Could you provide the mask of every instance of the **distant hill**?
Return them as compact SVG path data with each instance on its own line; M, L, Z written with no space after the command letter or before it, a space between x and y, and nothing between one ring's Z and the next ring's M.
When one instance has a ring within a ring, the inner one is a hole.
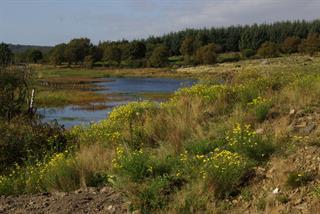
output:
M9 48L11 49L13 53L21 53L27 50L28 49L37 49L45 53L46 52L47 52L53 47L49 46L45 46L29 45L24 45L16 44L18 45L13 44L9 44Z

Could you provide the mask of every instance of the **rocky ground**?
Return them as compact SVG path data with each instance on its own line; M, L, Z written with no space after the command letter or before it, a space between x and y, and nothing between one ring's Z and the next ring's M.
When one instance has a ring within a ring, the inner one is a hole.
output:
M61 214L78 213L76 214L89 213L127 213L124 203L120 194L115 192L111 188L105 187L101 189L93 188L84 189L69 193L46 193L31 195L25 195L5 197L0 197L0 213L29 214L29 213L36 214L48 213Z

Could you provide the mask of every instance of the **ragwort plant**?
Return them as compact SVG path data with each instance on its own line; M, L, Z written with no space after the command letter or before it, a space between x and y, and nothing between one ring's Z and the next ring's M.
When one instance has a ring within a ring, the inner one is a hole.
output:
M153 172L153 167L151 161L150 156L147 154L141 149L132 151L128 150L126 150L122 147L117 147L116 150L116 154L112 162L114 170L120 174L121 175L129 177L132 181L137 182L141 181L146 178L151 176Z
M70 191L79 188L79 175L77 170L75 166L75 161L71 155L65 152L66 153L57 153L51 157L48 161L38 162L35 164L26 164L23 168L16 164L15 166L8 175L0 176L0 195L7 195L27 193L34 193L44 191Z
M260 96L258 96L258 97L254 99L250 102L248 104L249 109L252 111L255 117L258 122L262 122L266 119L269 112L269 110L271 107L271 101L263 98Z
M108 145L116 145L120 143L127 143L131 147L135 149L140 148L140 142L146 138L144 128L145 118L147 113L156 111L158 109L158 105L156 103L147 101L141 102L132 102L115 108L109 115L108 119L93 124L87 128L80 126L73 128L73 133L78 137L80 141L86 144L99 142Z
M195 157L200 160L203 164L200 168L200 173L203 178L209 182L209 184L213 184L214 186L216 196L220 197L224 197L229 195L233 193L240 184L244 175L247 173L250 167L250 162L244 157L237 153L226 150L219 150L218 148L207 156L199 155Z
M265 140L254 131L252 130L250 125L242 125L238 124L236 124L232 131L228 132L226 138L227 144L231 151L234 151L244 155L253 160L257 162L260 162L266 160L273 153L274 149L274 147L272 143L267 140Z

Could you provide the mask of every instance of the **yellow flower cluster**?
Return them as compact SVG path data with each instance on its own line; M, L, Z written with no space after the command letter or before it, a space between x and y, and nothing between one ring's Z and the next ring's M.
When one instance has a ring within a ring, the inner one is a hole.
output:
M254 99L250 102L247 104L250 106L255 106L263 104L266 104L270 101L266 99L265 99L260 96L258 96L258 97Z
M40 167L40 179L43 179L46 174L49 170L56 169L61 163L65 161L67 165L71 164L72 160L71 159L67 159L65 154L63 153L56 153L56 154L52 156L52 157L48 162L43 164L44 163L38 163L37 165L39 169Z
M124 122L130 122L139 116L145 111L156 107L156 105L154 102L144 101L142 102L131 102L125 105L120 106L115 108L109 115L109 120L113 122L123 123Z
M215 176L221 176L224 174L230 174L230 172L237 171L241 171L241 169L246 167L247 163L246 161L240 154L232 152L227 150L223 150L215 149L215 152L212 153L208 156L198 156L197 158L203 161L203 165L200 169L200 174L201 174L203 178L207 178L208 174L212 174Z
M121 161L121 160L124 156L125 158L124 149L123 147L117 147L116 150L116 154L114 158L112 160L112 165L114 169L120 169L122 168Z
M251 130L251 126L249 125L247 125L241 126L238 122L233 129L232 132L227 135L226 138L227 141L229 146L233 147L236 146L247 146L250 148L257 146L257 142L255 141L256 133L256 132Z
M101 121L93 124L89 127L87 128L80 126L75 126L71 131L74 135L78 137L80 142L82 142L89 143L93 141L95 142L99 141L100 142L106 142L115 144L116 143L121 139L121 132L120 134L121 129L118 124L112 123L111 121L107 120L103 120Z
M6 181L6 177L2 176L0 176L0 186L2 186Z
M6 188L14 188L15 185L19 185L24 189L20 191L34 192L41 191L45 190L45 184L44 186L45 179L55 179L49 174L53 171L57 171L61 166L66 167L70 166L74 163L74 159L67 157L68 150L63 153L58 153L52 156L48 162L38 162L34 165L29 165L24 168L22 168L16 164L8 176L0 176L0 194L4 192Z
M200 97L207 101L213 101L217 99L221 94L223 92L227 89L227 86L223 85L212 85L200 84L196 84L191 87L187 88L183 88L179 90L176 92L174 98L173 96L173 100L177 99L181 96L195 96Z

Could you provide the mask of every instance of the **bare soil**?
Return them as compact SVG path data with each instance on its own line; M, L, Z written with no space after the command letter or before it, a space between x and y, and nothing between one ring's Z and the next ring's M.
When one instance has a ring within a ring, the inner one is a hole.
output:
M121 195L110 188L105 187L101 189L93 188L84 189L69 193L58 192L56 193L45 193L28 195L12 196L7 197L1 196L0 199L0 213L27 214L42 214L46 213L63 214L75 213L79 214L86 213L128 213Z

